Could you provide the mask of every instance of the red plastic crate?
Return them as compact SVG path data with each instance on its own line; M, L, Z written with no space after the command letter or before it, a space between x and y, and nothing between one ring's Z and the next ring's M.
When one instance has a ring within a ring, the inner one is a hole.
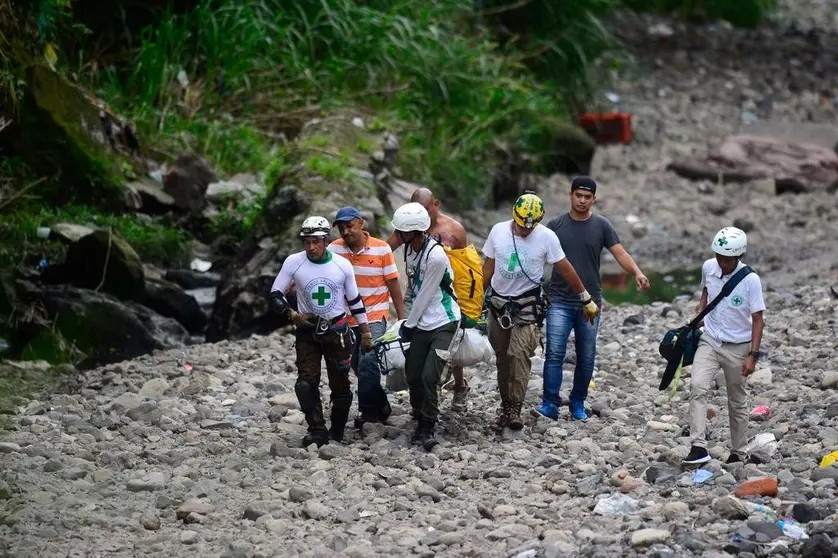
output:
M579 125L589 134L593 137L598 144L615 143L622 143L627 144L631 142L632 134L631 115L627 113L617 112L610 113L587 113L582 115L579 120Z

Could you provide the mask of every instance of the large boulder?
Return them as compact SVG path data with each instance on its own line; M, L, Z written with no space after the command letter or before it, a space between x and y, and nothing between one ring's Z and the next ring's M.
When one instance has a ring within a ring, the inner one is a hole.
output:
M689 179L698 180L711 180L723 183L743 183L774 179L776 194L821 191L834 192L838 184L838 127L809 123L792 123L765 121L758 121L742 128L739 134L729 136L703 160L683 161L673 161L668 165L668 169Z
M64 280L82 289L95 289L101 285L101 290L123 300L143 301L145 296L145 283L143 267L139 257L132 247L115 233L103 230L98 230L84 236L70 245L63 267Z
M794 180L801 185L798 189L806 191L824 190L838 180L838 154L831 148L816 143L796 142L793 138L778 136L742 134L728 137L719 148L710 154L709 161L723 170L732 170L759 178L773 178L777 180Z
M152 351L186 345L189 341L189 335L183 326L173 319L164 317L143 306L133 302L123 302L108 294L66 285L38 286L30 282L21 280L18 284L19 291L30 305L37 304L45 311L44 319L40 324L31 322L27 325L28 339L18 341L24 344L23 358L42 358L49 361L61 360L62 356L56 343L65 342L82 354L82 364L93 365L119 361L137 357Z
M215 173L208 163L194 153L183 153L176 160L173 167L163 176L163 186L164 192L173 198L176 207L189 212L197 212L203 209L206 203L205 197L209 184L217 181L218 179Z
M36 64L27 67L20 75L25 81L26 94L18 105L0 103L0 117L5 116L13 124L3 131L5 156L21 158L32 168L45 175L58 176L57 180L47 182L39 188L38 194L44 201L57 205L72 202L122 209L124 201L120 166L142 166L134 151L125 149L120 135L107 137L105 122L113 129L129 128L103 102L92 97L89 92L66 79L46 66ZM25 65L19 60L12 60L17 64Z
M191 333L196 334L203 331L207 323L207 317L201 309L197 300L177 285L166 281L147 281L145 287L145 294L144 305L165 317L173 318L182 325Z

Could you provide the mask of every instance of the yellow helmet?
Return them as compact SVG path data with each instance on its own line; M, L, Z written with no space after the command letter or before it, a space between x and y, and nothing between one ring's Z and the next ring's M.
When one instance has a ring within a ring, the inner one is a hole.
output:
M544 206L542 200L537 196L533 194L524 194L518 198L513 206L512 214L515 222L520 226L531 229L535 227L544 217Z

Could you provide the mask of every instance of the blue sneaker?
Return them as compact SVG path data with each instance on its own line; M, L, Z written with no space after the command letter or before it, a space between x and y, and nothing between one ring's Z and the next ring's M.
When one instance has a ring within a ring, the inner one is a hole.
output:
M571 419L586 422L588 421L589 417L584 408L584 403L570 403L570 409Z
M557 408L554 404L550 403L543 403L538 407L537 407L532 410L532 414L535 416L540 416L545 417L552 420L558 420L559 413Z

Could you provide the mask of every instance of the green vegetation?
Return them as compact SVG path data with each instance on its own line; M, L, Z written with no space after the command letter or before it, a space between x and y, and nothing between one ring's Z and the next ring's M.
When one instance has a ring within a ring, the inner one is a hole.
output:
M438 0L431 3L335 0L303 3L284 0L267 0L257 4L203 0L196 8L181 16L165 15L157 28L146 31L135 61L126 72L115 71L89 76L99 93L136 122L140 134L173 153L189 147L205 155L225 172L262 168L267 164L271 145L279 134L294 130L322 110L362 104L387 113L388 129L402 135L406 169L414 178L438 184L452 200L464 203L488 183L488 154L492 139L537 125L544 114L563 115L566 111L561 92L571 87L539 82L523 63L520 52L502 52L486 33L468 32L473 6L469 0ZM313 156L309 168L334 173L338 165Z
M65 73L73 72L80 83L93 90L137 126L140 138L157 156L170 157L187 148L199 152L224 173L264 170L276 145L292 138L306 120L340 106L364 106L380 114L369 128L394 131L402 138L401 168L411 179L432 183L453 205L466 205L485 191L495 164L493 145L498 141L524 151L541 152L553 149L551 131L545 127L546 118L572 117L588 106L598 84L591 77L605 75L595 61L618 47L604 23L611 11L621 8L677 12L687 17L725 18L737 24L752 25L763 21L774 8L775 0L588 0L576 2L485 0L479 13L472 0L434 0L422 3L405 0L319 0L301 3L291 0L264 0L256 4L222 0L200 0L185 12L157 11L149 4L136 27L118 30L104 21L121 10L135 9L135 5L119 0L97 13L81 0L30 0L19 3L16 13L6 2L0 8L8 24L0 28L0 73L4 98L17 102L26 99L26 79L17 68L23 59L43 61ZM92 181L107 182L117 177L108 168L93 169ZM310 168L335 173L335 166L313 157ZM362 153L376 150L374 145L358 145ZM38 41L23 40L24 30Z
M71 205L62 207L33 206L18 207L12 212L3 214L0 223L0 268L17 265L36 266L42 257L49 263L54 263L62 260L65 247L61 243L42 240L37 237L37 229L61 223L72 223L98 228L111 228L131 245L143 261L154 262L167 267L177 267L187 263L186 242L189 236L180 229L169 226L163 222L132 214L115 215L98 211L88 206Z

